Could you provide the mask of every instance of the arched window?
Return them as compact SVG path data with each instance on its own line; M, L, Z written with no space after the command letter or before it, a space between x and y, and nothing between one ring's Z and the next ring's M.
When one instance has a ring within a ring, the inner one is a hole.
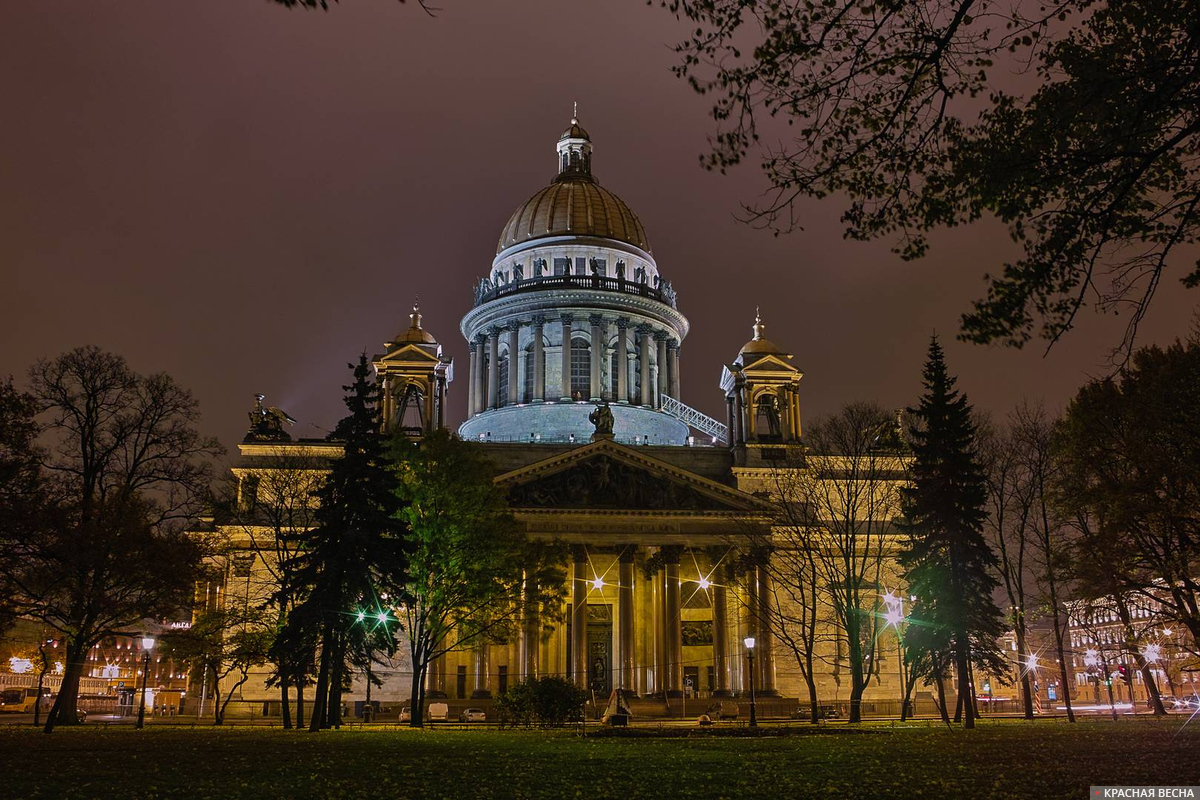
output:
M498 361L498 396L496 404L499 407L507 404L509 395L510 357L506 354L502 354Z
M622 385L627 385L628 377L628 372L622 374L620 371L624 360L620 358L619 351L614 347L610 360L609 379L609 395L612 400L617 400L622 399L617 395L618 382Z
M575 337L571 339L570 358L571 392L573 399L589 399L591 395L590 378L590 346L587 340L581 337Z
M524 367L522 371L522 388L523 386L522 398L523 402L529 402L533 400L535 396L534 391L534 375L535 369L533 344L532 343L524 350Z
M755 429L758 440L777 440L782 438L779 404L778 397L768 392L764 392L755 399Z

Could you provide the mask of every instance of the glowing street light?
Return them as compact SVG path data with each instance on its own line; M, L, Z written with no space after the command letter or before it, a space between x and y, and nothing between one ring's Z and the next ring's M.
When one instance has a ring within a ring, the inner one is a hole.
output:
M359 610L356 615L356 621L360 623L364 622L366 618L366 611Z
M699 580L698 585L701 590L707 590L710 588L711 584L707 577L702 576Z
M1085 667L1096 667L1099 663L1099 655L1097 650L1088 648L1085 653L1084 658Z
M604 580L600 577L595 577L592 582L592 586L594 590L598 591L602 590L604 586Z
M1142 655L1147 663L1152 663L1158 661L1161 655L1161 647L1157 644L1152 643L1145 646L1142 651Z
M151 637L147 636L142 638L141 642L144 654L143 659L143 675L141 695L138 718L135 728L141 730L144 726L147 682L148 678L148 672L150 661L150 654L155 644L155 639Z
M756 704L755 696L754 675L754 651L756 640L752 635L744 638L744 645L747 650L749 678L750 710L749 728L757 728Z
M1036 654L1031 653L1028 656L1025 663L1026 669L1031 672L1036 672L1038 665L1038 658Z
M389 618L386 611L380 611L377 615L377 619L379 623L383 624L387 622Z

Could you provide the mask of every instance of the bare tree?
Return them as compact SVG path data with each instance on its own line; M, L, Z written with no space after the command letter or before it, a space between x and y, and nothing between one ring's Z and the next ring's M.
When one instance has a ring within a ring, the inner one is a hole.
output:
M122 357L84 346L35 365L30 372L31 389L39 404L47 446L42 468L53 484L53 512L37 527L2 531L7 580L15 587L20 610L61 632L67 660L62 685L44 728L49 732L58 724L74 724L79 683L90 648L102 638L143 624L144 619L189 606L201 544L182 533L182 523L202 506L208 492L209 458L220 452L219 443L195 430L199 415L194 397L165 374L143 376L132 371Z
M1041 404L1021 403L1013 413L1011 420L1012 440L1025 476L1027 499L1032 532L1036 544L1034 564L1041 601L1048 611L1052 624L1063 698L1069 722L1076 721L1071 698L1071 683L1068 672L1067 631L1063 590L1070 571L1071 547L1069 529L1055 507L1053 494L1061 464L1054 456L1052 444L1054 423Z
M903 476L903 460L896 432L896 421L887 411L872 403L851 403L835 416L816 421L808 430L806 463L772 471L773 493L777 500L779 523L773 537L777 559L788 568L782 583L802 598L807 608L798 621L816 627L823 595L841 639L845 642L851 682L849 722L861 721L861 698L875 671L877 639L880 633L885 579L890 578L885 569L893 534L891 521L899 510L899 489ZM795 630L801 644L807 647L806 636L815 638L802 627Z
M980 455L987 475L988 497L988 518L984 526L991 544L998 557L1000 575L1009 603L1009 621L1014 630L1017 646L1017 665L1020 676L1023 712L1026 720L1034 717L1032 685L1024 665L1030 653L1028 642L1028 601L1025 580L1030 577L1031 554L1035 544L1031 526L1032 498L1026 464L1017 451L1017 444L1009 430L998 429L986 423L980 425Z

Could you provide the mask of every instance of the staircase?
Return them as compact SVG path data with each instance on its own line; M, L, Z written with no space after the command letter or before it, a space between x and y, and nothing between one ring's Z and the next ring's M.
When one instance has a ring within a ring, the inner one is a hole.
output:
M681 421L694 429L702 432L715 439L718 443L727 445L729 441L729 431L727 426L672 397L662 393L661 398L661 411Z

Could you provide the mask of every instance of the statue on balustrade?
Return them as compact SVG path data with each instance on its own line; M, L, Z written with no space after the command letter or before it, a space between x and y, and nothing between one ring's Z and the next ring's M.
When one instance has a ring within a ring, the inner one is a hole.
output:
M291 441L291 437L284 429L284 425L290 425L295 424L296 420L277 407L263 407L263 401L266 396L258 392L255 396L255 403L253 409L249 412L250 426L244 441L274 442L286 442Z
M542 258L535 258L533 261L533 278L539 278L543 276L547 265L546 259Z
M612 438L615 419L607 401L602 401L588 417L589 420L594 426L593 440L600 438Z
M518 282L524 278L523 270L523 265L520 263L514 263L512 267L512 277L514 282Z

